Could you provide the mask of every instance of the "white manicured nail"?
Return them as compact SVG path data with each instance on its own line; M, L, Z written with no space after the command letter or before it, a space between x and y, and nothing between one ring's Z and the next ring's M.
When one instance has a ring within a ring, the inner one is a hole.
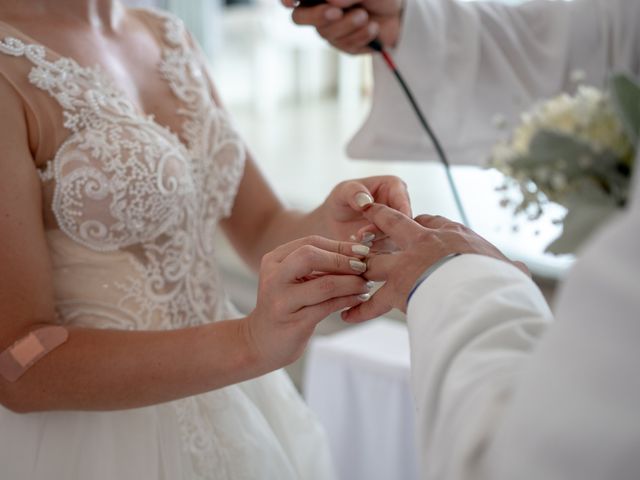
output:
M349 261L351 268L355 271L362 273L366 271L367 267L365 263L354 259Z
M371 249L367 246L363 245L353 245L352 248L352 252L358 255L362 255L365 256L369 254L370 250Z
M357 12L353 15L352 20L354 25L362 25L367 22L368 16L366 12L361 10Z
M375 282L373 281L369 281L366 283L366 287L370 290L375 286Z
M368 301L371 297L371 295L370 293L366 293L358 296L359 299L364 302Z
M327 20L334 21L340 19L342 16L342 12L340 9L336 8L330 8L325 11L325 17Z
M355 201L357 205L361 208L363 208L374 203L374 199L368 194L364 192L359 192L355 197Z
M375 234L371 232L366 232L368 233L364 233L362 237L362 243L367 243L372 242L375 238Z

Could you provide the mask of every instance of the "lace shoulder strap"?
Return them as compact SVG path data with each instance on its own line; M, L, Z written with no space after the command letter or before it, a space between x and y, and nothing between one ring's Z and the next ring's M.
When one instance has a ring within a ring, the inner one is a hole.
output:
M135 14L157 33L158 39L166 46L172 48L179 48L186 49L188 46L188 40L189 35L183 21L177 16L167 11L149 7L141 8L129 9Z
M2 31L0 29L0 53L17 57L25 57L29 62L28 81L33 85L46 92L58 102L67 116L67 112L76 112L89 106L84 94L85 89L90 85L93 89L110 96L118 95L118 91L108 77L104 75L98 66L90 67L80 66L73 58L61 56L42 45L34 42L31 38L25 35L1 37ZM65 120L65 126L75 132L81 125L69 124Z
M45 48L33 42L31 38L18 29L0 20L0 53L8 56L17 57L25 57L39 61L46 56L46 52Z

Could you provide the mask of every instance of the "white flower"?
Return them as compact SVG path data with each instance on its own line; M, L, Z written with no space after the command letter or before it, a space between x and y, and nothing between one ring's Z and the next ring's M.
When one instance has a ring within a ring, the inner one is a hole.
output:
M627 156L633 147L627 138L622 125L611 103L609 96L594 88L581 85L575 96L563 94L544 103L537 104L531 112L526 113L521 116L521 123L513 134L509 147L513 156L518 155L524 155L528 153L531 141L540 130L548 130L574 137L591 146L595 152L610 151L621 157Z

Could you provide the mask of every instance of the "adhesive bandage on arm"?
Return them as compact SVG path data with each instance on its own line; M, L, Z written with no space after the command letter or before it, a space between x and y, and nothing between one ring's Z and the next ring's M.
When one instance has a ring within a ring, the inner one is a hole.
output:
M61 326L48 326L34 330L24 337L15 342L12 346L0 353L0 375L10 382L14 382L20 378L25 372L46 355L59 346L66 342L68 338L68 330Z

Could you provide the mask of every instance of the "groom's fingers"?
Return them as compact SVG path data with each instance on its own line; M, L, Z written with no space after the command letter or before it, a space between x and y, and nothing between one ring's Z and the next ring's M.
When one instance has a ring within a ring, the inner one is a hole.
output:
M344 321L350 323L358 323L378 317L386 313L395 307L392 296L392 289L387 285L385 285L372 296L370 300L360 304L350 309L343 312L341 316Z
M397 256L392 253L382 253L374 255L367 258L367 271L364 276L369 280L376 281L386 281L388 278L390 273L394 271L397 264Z
M412 217L412 210L410 200L406 183L396 177L390 177L385 184L389 187L388 200L388 206L404 214L410 218Z
M395 244L403 250L424 232L424 228L416 222L402 213L384 205L380 204L375 204L363 212L363 215L385 234L390 237Z
M415 221L421 225L427 228L436 229L440 228L446 225L456 223L447 218L436 215L436 216L425 214L415 217Z

